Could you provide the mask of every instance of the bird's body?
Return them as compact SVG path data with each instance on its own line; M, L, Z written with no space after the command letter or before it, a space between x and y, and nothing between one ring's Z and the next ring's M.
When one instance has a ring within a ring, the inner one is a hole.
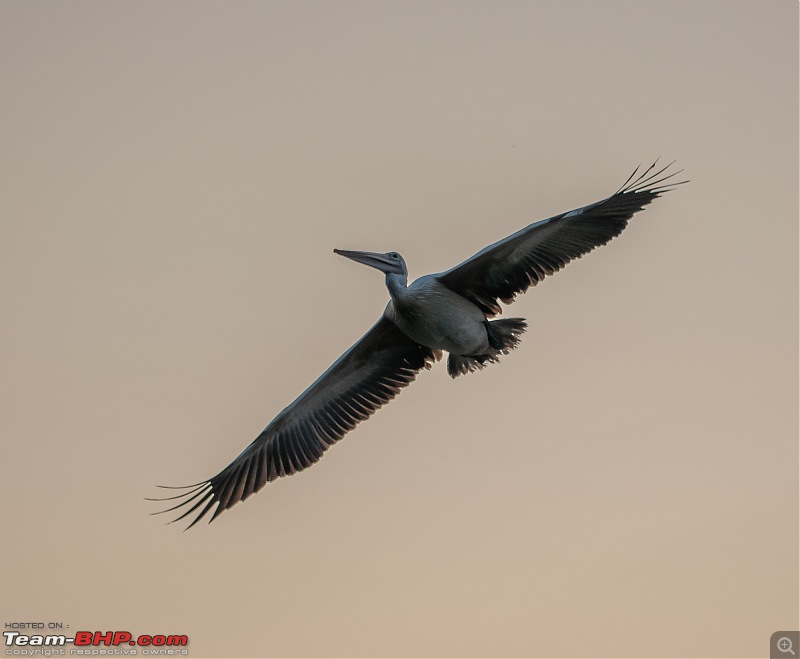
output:
M490 347L484 313L472 302L443 285L437 275L428 275L415 280L409 287L397 286L394 290L390 288L391 299L384 312L384 316L395 324L406 335L421 345L459 355L475 355L488 353Z
M317 461L329 447L399 393L424 368L429 368L448 351L448 372L453 378L488 366L516 347L527 324L520 318L491 320L502 311L499 301L510 304L514 298L570 262L619 235L636 212L678 183L667 182L674 174L662 175L668 166L653 173L655 163L635 179L638 168L616 193L598 202L532 224L486 248L449 271L421 277L408 286L408 273L404 259L396 252L381 253L333 250L341 255L384 272L390 299L379 321L263 430L232 463L217 475L170 499L184 499L165 512L186 506L179 520L199 510L190 527L217 505L210 521L276 478L299 472Z

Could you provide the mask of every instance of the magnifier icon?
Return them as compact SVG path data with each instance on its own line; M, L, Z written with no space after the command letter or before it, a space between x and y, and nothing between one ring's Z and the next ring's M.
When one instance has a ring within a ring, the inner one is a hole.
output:
M776 646L779 650L784 653L789 653L794 656L797 654L793 651L792 642L789 638L784 636L777 640Z

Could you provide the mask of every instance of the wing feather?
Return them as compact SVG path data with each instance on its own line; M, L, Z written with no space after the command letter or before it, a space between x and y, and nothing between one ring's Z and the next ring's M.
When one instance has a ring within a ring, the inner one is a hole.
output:
M168 499L187 498L165 512L187 508L175 521L183 519L203 507L192 520L189 529L216 506L209 521L213 521L224 511L263 488L267 482L299 472L317 462L325 451L359 423L367 419L413 381L420 369L427 368L440 356L431 349L413 342L388 319L382 318L299 397L279 414L251 444L225 469L207 481L197 484L185 493Z
M515 297L561 269L568 263L609 242L623 231L631 217L662 194L685 182L671 182L672 177L681 172L665 173L673 163L659 169L655 162L637 177L638 167L618 191L604 200L532 224L479 252L466 261L438 276L439 280L450 289L470 299L488 315L493 316L502 312L499 301L509 304Z

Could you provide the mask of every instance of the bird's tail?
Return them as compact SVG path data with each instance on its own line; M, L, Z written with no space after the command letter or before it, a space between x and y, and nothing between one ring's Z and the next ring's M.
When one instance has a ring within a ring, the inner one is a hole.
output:
M448 358L448 373L452 378L484 368L490 364L499 361L499 357L513 350L519 343L527 327L526 321L521 318L511 318L485 322L491 350L487 353L482 355L462 355L450 354Z

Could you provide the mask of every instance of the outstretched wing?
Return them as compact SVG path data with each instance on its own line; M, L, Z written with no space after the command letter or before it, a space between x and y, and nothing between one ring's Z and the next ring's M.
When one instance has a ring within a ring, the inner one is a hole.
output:
M184 499L181 503L160 513L188 507L175 521L182 519L200 509L188 529L205 516L216 503L217 507L209 521L213 520L224 511L258 491L269 481L298 472L317 462L324 452L353 428L395 397L403 388L413 381L421 368L428 368L441 355L411 340L389 320L383 317L302 394L276 417L254 441L225 469L209 480L184 489L189 490L175 497L157 500Z
M637 177L638 167L615 194L599 202L531 224L514 234L482 250L463 263L439 275L438 279L450 289L470 299L488 315L493 316L502 312L498 299L509 305L519 293L538 283L546 276L558 271L571 261L608 242L622 232L633 215L663 193L684 182L674 183L669 180L679 172L664 174L671 164L657 170L654 163Z

